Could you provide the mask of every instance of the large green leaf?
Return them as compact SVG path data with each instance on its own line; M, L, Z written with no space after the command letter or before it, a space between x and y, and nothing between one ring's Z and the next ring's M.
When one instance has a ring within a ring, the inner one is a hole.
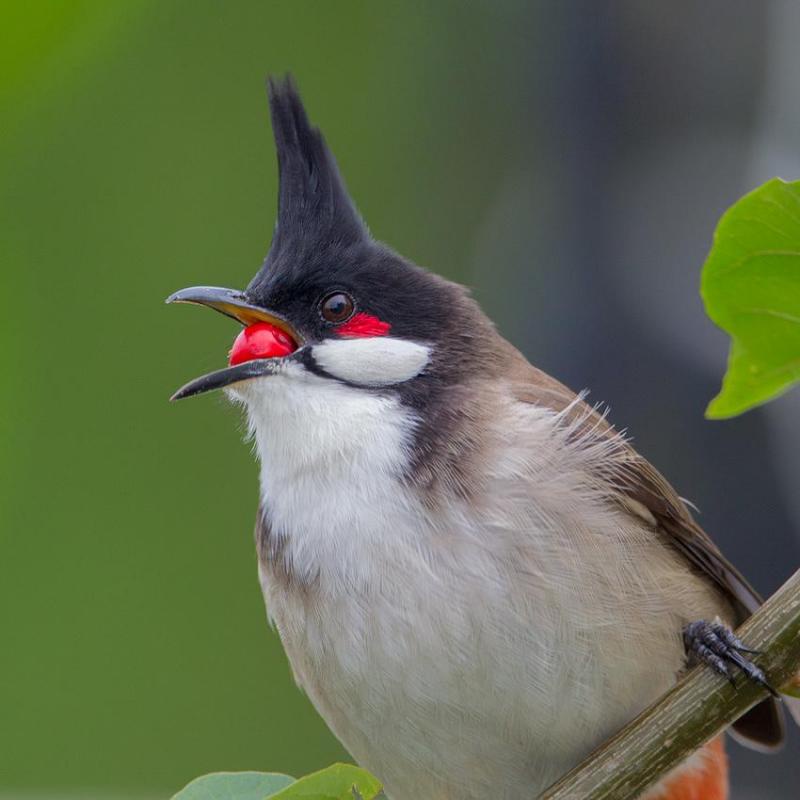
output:
M380 794L381 784L366 771L352 765L340 763L300 779L287 788L275 794L273 800L344 800L353 800L358 797L368 800L373 800Z
M265 800L294 782L293 778L282 774L254 772L222 772L205 775L194 780L174 796L171 800Z
M732 336L728 367L720 393L711 402L706 413L709 418L731 417L781 394L800 379L800 182L789 183L774 178L741 199L725 213L717 227L712 248L703 269L701 290L708 316Z

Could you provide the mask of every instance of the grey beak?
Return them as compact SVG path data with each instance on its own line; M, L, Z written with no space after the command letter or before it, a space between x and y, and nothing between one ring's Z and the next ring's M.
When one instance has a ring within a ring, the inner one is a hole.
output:
M188 303L209 307L247 326L257 322L269 322L291 336L298 345L302 345L302 338L288 321L272 312L251 304L241 291L217 287L199 286L183 289L174 293L167 298L166 303ZM263 359L250 361L210 373L187 383L172 395L171 400L177 400L214 390L245 380L275 374L279 367L280 361L275 359Z
M205 306L213 309L237 321L246 326L258 322L269 322L285 332L295 340L299 345L303 343L303 339L288 321L278 314L250 303L242 292L235 290L217 287L198 286L179 290L168 297L165 302L169 304L176 303L185 303Z

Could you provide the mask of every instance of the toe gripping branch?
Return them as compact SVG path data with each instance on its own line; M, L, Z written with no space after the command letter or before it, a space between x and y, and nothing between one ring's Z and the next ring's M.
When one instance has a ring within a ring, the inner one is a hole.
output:
M716 672L725 677L735 686L733 667L737 668L750 680L769 691L774 697L779 695L767 680L764 672L745 655L758 655L759 651L748 649L738 637L726 626L718 622L709 622L705 620L699 620L686 625L683 633L684 643L687 654L697 662L708 665Z

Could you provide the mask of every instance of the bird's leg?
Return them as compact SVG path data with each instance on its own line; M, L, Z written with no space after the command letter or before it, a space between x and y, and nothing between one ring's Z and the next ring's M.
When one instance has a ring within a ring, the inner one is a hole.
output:
M733 667L737 668L750 680L768 690L773 695L777 697L777 693L767 680L763 671L743 654L758 654L758 651L747 648L731 629L718 621L699 620L688 624L683 631L684 646L691 661L708 665L735 685Z

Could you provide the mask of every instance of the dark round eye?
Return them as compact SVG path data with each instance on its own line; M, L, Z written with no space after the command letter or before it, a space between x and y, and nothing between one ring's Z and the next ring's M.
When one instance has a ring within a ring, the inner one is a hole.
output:
M323 318L327 321L333 323L341 323L348 319L352 314L354 310L354 303L352 299L348 294L341 292L336 292L328 295L322 300L320 308Z

